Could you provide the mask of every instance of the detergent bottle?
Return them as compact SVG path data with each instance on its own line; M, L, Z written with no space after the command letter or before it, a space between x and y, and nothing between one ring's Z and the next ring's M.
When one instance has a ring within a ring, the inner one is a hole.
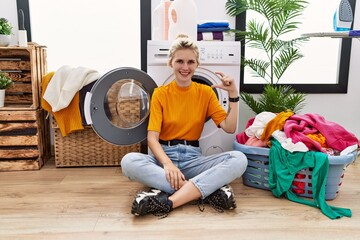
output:
M152 40L167 40L168 36L169 21L168 20L168 11L169 7L172 2L173 1L167 0L162 0L160 4L154 9L152 16Z
M164 30L164 1L166 0L162 0L160 4L156 6L156 7L153 12L152 17L152 40L163 40Z
M173 0L166 0L164 3L164 17L163 15L164 21L164 34L163 38L164 40L168 40L169 21L168 15L168 11L171 4Z
M175 40L178 34L185 34L189 36L192 40L197 41L197 7L194 0L176 0L169 6L168 13L169 25L168 36L168 40Z

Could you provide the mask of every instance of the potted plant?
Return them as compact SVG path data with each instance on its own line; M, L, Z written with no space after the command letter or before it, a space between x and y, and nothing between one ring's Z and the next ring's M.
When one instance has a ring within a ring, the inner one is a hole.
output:
M0 72L0 107L2 107L4 106L5 96L5 90L10 87L11 87L13 83L12 79L5 74L6 73Z
M284 73L293 62L303 57L299 49L301 43L305 41L305 38L298 38L289 40L285 40L284 35L289 33L297 29L300 23L298 18L302 13L308 2L300 0L227 0L225 7L228 15L232 16L236 16L250 10L257 13L259 17L247 20L245 31L237 30L233 30L239 38L245 41L245 45L265 53L263 58L251 58L242 60L243 65L251 69L255 77L260 77L266 81L263 92L256 98L251 94L244 92L240 92L240 98L257 114L264 111L277 113L286 110L290 110L294 112L298 112L304 107L306 94L298 93L289 85L280 85L279 82Z
M0 18L0 46L8 46L10 43L12 31L12 27L13 28L11 24L8 20L4 18Z

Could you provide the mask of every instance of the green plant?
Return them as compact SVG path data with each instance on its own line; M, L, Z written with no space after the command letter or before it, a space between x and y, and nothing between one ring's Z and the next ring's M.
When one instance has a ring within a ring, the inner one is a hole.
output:
M5 73L1 72L0 73L0 89L6 89L12 86L13 82L11 78L6 75Z
M10 35L12 32L12 28L13 28L11 24L8 20L4 18L0 18L0 34L6 35Z
M308 3L302 0L227 0L225 7L227 12L231 16L236 16L245 12L251 10L257 13L259 17L247 20L245 31L237 30L233 30L240 39L245 41L245 45L263 52L265 57L259 58L242 59L242 64L250 68L254 77L260 77L266 81L263 91L257 100L252 94L244 92L240 92L241 99L257 114L263 111L278 112L286 110L290 110L294 112L300 111L305 105L306 94L298 93L289 85L280 85L279 82L284 73L293 62L303 57L299 49L301 44L307 39L299 38L289 40L285 40L283 36L297 29L299 24L298 18L302 13Z

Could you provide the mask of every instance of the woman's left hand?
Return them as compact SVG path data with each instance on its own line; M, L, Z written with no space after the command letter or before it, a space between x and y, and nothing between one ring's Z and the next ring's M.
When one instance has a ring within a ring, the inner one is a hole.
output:
M234 94L238 94L238 90L235 84L235 80L232 77L228 76L221 72L215 72L216 74L220 76L221 83L220 84L216 84L212 85L212 88L219 88L228 91L229 93L233 92Z

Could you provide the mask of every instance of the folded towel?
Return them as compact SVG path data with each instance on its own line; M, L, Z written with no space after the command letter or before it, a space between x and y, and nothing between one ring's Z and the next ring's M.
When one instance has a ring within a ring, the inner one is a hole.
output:
M197 28L197 32L216 32L227 31L231 29L228 27L216 27L212 28Z
M100 75L97 71L90 69L82 67L73 68L65 65L60 68L55 73L45 92L43 97L51 106L54 113L68 106L75 95L83 86L88 84L98 79L99 79Z
M235 41L235 33L231 32L198 32L197 35L197 41Z
M219 27L221 28L225 27L225 28L229 27L229 22L205 22L207 23L198 24L197 27L200 28L215 28Z

